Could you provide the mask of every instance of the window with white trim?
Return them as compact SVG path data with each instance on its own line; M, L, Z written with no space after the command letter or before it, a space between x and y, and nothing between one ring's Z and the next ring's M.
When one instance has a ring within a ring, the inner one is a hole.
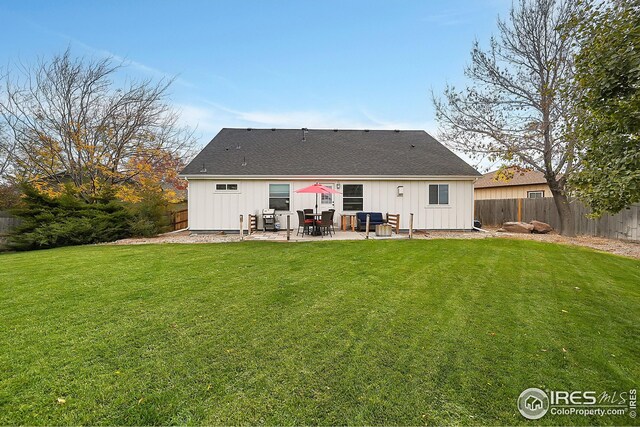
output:
M290 207L290 184L279 184L269 184L269 209L274 209L282 211L289 211Z
M429 205L449 205L449 184L429 184Z
M531 199L540 198L544 198L544 190L540 190L538 191L527 191L527 197Z
M322 193L320 199L321 204L325 205L332 204L333 202L333 193ZM321 184L329 188L333 189L333 184Z
M217 183L216 184L216 191L238 191L238 184L234 183L235 184Z
M342 189L343 191L343 211L363 211L363 184L344 184Z

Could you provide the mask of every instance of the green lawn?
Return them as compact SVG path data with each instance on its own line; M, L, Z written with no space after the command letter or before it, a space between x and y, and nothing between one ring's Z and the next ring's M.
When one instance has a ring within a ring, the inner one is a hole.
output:
M514 403L522 390L532 387L566 390L625 391L640 385L640 262L579 248L507 239L475 240L363 241L285 244L261 242L198 245L94 246L0 255L0 424L288 424L525 424ZM538 424L635 424L630 417L571 417L546 415Z

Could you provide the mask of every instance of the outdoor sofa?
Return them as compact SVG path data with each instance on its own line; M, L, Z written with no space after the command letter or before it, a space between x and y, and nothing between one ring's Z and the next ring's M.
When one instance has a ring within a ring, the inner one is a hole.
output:
M384 218L383 214L380 212L356 212L357 224L357 231L366 231L366 217L368 213L370 216L369 227L369 231L375 231L375 226L380 224L384 224L387 222Z

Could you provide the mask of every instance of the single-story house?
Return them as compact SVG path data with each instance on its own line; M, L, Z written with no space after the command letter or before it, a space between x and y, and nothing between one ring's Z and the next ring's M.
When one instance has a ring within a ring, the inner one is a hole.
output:
M410 212L414 214L413 229L471 230L473 226L473 182L481 174L424 131L375 130L263 129L224 128L214 138L180 173L188 182L188 211L189 229L193 231L239 231L239 215L259 215L263 209L274 208L283 230L289 214L292 230L298 226L296 211L315 207L316 195L295 192L316 182L336 189L339 193L318 196L318 210L336 209L335 223L340 224L341 216L361 211L400 214L400 229L408 229Z
M502 173L498 171L490 172L477 179L474 185L474 200L497 199L541 198L546 197L553 197L550 190L543 173L537 171L518 168L510 168Z

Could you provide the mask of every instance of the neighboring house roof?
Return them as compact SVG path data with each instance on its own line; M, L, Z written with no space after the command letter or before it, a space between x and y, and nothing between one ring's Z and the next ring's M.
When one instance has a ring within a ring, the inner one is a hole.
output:
M285 175L305 176L309 175L328 176L480 176L477 171L424 131L364 130L324 130L310 129L303 134L302 129L241 129L223 128L180 174L187 175L281 176Z
M525 185L548 184L543 173L537 171L520 169L518 168L513 168L509 173L513 173L513 177L507 180L501 179L497 179L497 175L499 171L490 172L477 179L474 184L474 188L492 188L497 187L520 186Z

